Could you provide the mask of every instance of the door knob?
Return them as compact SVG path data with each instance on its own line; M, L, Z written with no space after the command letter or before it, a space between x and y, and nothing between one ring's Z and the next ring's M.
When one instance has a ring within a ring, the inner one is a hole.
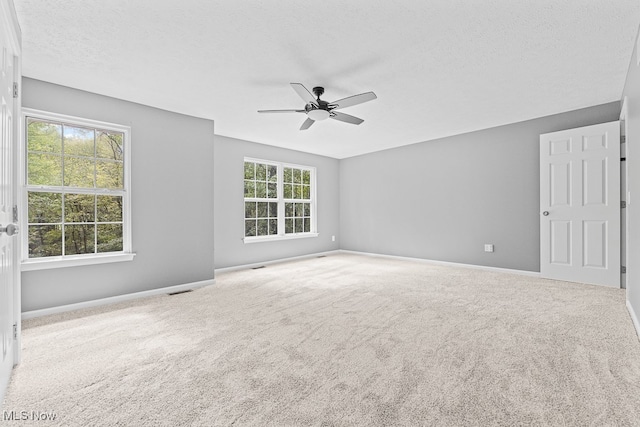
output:
M0 234L5 233L9 236L12 236L18 234L19 230L18 226L14 224L9 224L6 226L1 226L0 224Z
M549 212L548 211L544 211L543 214L544 216L548 216L549 214Z

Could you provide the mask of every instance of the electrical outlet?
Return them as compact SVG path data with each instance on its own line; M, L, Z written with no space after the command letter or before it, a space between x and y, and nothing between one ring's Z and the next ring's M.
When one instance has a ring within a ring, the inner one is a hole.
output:
M484 251L487 252L494 252L494 245L492 244L485 244L484 247Z
M332 238L332 242L335 242L335 235L333 235Z

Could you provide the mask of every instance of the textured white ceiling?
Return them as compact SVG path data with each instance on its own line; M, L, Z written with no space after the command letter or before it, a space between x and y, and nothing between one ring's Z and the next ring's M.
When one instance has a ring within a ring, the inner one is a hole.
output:
M465 0L366 0L280 1L191 0L14 0L23 33L23 71L26 76L195 116L214 119L217 134L341 158L619 100L629 64L640 19L640 3L636 0ZM307 131L297 130L306 117L302 114L256 114L257 109L303 108L304 103L289 86L290 81L327 88L323 99L329 101L372 90L379 99L343 110L365 120L359 127L331 120L317 123Z

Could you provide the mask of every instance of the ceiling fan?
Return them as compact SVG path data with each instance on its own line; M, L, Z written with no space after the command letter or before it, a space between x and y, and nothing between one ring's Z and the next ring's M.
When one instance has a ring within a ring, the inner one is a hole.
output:
M357 125L361 124L364 120L335 110L359 104L376 99L377 97L374 92L368 92L340 99L330 103L320 99L320 97L324 92L324 88L319 86L313 88L313 94L303 85L299 83L291 83L292 87L296 92L306 103L304 109L268 110L258 110L258 113L288 113L293 112L306 114L307 118L303 123L299 130L306 130L316 121L324 120L328 118L348 123Z

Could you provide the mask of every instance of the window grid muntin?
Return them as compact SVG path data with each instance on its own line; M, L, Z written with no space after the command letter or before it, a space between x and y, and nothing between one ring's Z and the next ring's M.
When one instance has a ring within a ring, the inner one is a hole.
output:
M53 119L49 117L58 115L44 112L42 116L25 113L25 145L24 150L25 160L24 165L25 199L27 232L25 236L26 243L24 251L26 259L43 259L77 257L77 256L90 257L100 254L117 254L130 252L130 218L128 192L128 175L129 129L122 126L96 122L89 125L74 123L75 118L69 117L69 121ZM29 197L30 192L41 192L62 195L62 215L60 223L33 223L28 221ZM60 242L62 255L58 256L38 257L31 257L29 245L29 226L54 226L62 228ZM61 158L61 185L53 185L29 184L29 162L30 154L42 154ZM29 150L29 123L37 122L60 126L61 148L59 152L36 150ZM65 157L91 160L93 164L93 187L80 187L65 185ZM67 222L65 216L66 194L81 194L93 196L94 210L94 222ZM93 238L93 252L70 255L66 254L66 226L89 225L94 227ZM93 135L93 157L65 153L65 127L90 130ZM120 226L121 249L116 251L98 252L98 230L100 225L113 225ZM98 213L98 196L121 196L121 221L97 221ZM111 163L121 165L117 179L121 187L98 187L97 162ZM109 159L98 155L98 136L103 133L109 135L118 135L121 142L115 142L119 147L119 154L122 159ZM94 122L86 119L77 119L81 121Z

